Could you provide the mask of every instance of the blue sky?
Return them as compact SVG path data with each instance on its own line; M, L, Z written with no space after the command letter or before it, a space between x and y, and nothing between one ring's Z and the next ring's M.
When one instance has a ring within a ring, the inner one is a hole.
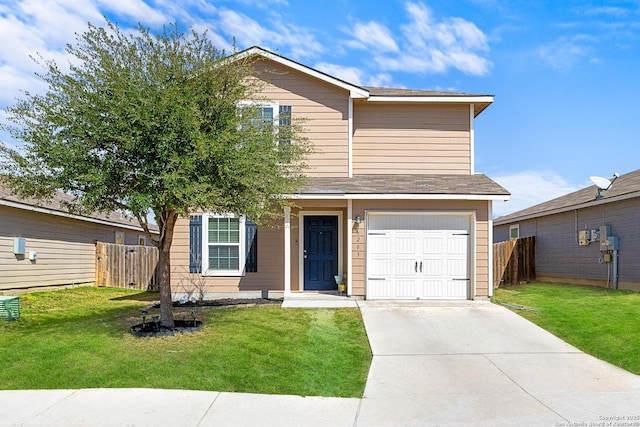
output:
M431 89L495 95L495 102L476 119L475 171L485 173L512 192L512 201L494 205L495 215L509 213L589 185L588 175L611 177L614 172L622 174L638 169L640 120L635 111L640 93L640 1L632 1L370 0L115 0L27 0L23 1L3 0L0 4L0 109L14 103L20 89L38 93L45 89L33 73L39 70L28 57L37 53L66 65L64 45L74 41L74 33L86 30L88 22L102 26L104 15L126 29L139 22L155 30L174 21L183 29L206 30L218 47L229 49L234 38L240 50L256 44L355 84L422 89Z

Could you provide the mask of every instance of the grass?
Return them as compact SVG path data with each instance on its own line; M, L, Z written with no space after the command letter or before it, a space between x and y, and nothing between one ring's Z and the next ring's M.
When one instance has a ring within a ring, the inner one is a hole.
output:
M606 289L588 286L542 283L533 283L497 289L493 296L496 302L520 305L540 311L514 310L519 314L585 352L636 374L640 373L640 293L628 291Z
M173 337L135 338L128 331L130 326L140 322L139 310L150 305L158 295L127 290L85 287L68 290L21 295L21 319L11 322L0 321L0 389L54 389L139 387L349 397L362 397L372 355L358 309L281 309L279 305L212 308L199 308L199 317L205 325L202 331ZM182 310L176 309L175 318L182 318Z

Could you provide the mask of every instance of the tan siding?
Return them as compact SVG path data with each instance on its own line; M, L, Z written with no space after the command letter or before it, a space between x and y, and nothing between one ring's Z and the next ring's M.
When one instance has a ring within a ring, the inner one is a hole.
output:
M204 283L207 292L229 292L252 291L284 291L284 264L283 260L284 248L284 230L265 227L258 228L258 271L254 273L248 273L244 276L238 277L204 276L198 274L189 274L189 220L181 217L176 224L173 244L171 250L172 263L171 280L173 292L187 292L195 287L196 283Z
M47 286L57 286L75 284L93 284L95 280L95 240L114 243L116 228L98 224L19 209L0 206L0 278L0 289L19 289ZM13 255L14 237L26 238L26 253L24 257ZM125 234L125 241L128 245L137 243L137 236L143 233L130 230L123 230ZM28 251L37 251L37 260L31 262L28 258Z
M368 104L357 101L354 106L353 174L407 173L438 174L469 174L471 165L469 117L468 106L443 104L431 105L407 104Z
M259 72L259 78L267 82L263 95L267 98L283 105L292 105L292 116L306 119L304 125L305 131L304 136L310 140L314 147L315 151L308 160L308 176L348 176L348 116L349 92L336 87L270 61L261 61L256 64L256 68Z

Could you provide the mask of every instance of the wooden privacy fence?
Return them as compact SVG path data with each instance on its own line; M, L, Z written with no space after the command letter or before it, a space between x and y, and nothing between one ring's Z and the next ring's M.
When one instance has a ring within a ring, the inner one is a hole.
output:
M507 241L493 244L493 257L494 287L513 284L517 284L524 281L530 281L535 279L535 236Z
M96 286L149 290L156 290L155 269L158 259L158 249L154 247L133 245L126 245L97 242L96 247Z

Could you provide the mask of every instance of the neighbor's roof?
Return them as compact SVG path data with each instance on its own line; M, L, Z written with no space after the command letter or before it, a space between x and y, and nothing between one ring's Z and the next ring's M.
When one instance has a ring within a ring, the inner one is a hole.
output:
M259 56L271 60L298 71L349 91L352 98L357 99L363 99L369 102L427 102L468 103L474 105L474 116L478 115L493 102L493 95L474 94L466 93L408 89L359 86L310 67L260 47L254 46L238 53L234 57L243 58L254 56Z
M602 198L596 199L597 191L597 187L593 185L571 193L517 212L502 216L494 220L494 225L501 225L543 216L610 203L636 197L640 197L640 169L621 176L614 181L609 190L601 191Z
M301 198L353 198L365 199L369 198L392 199L432 199L495 200L507 200L510 195L508 191L484 175L480 174L470 175L458 175L454 174L438 175L399 175L381 174L379 175L356 175L351 178L332 178L320 177L310 178L310 182L296 197Z
M21 198L15 195L8 189L0 186L0 205L21 209L59 216L90 222L97 223L140 231L142 230L137 221L123 216L117 213L107 214L97 213L90 215L84 215L67 212L63 207L63 203L72 201L73 197L69 195L59 192L54 195L52 199L44 201L37 201ZM150 231L155 231L152 226Z

